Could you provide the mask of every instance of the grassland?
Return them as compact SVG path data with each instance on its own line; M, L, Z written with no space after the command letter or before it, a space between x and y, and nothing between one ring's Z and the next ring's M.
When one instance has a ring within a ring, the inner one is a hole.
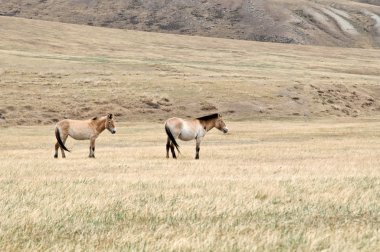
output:
M120 121L150 121L161 122L170 116L193 117L220 111L231 120L282 119L297 119L305 120L326 117L372 118L380 116L380 103L377 99L380 95L380 50L332 48L265 43L128 31L6 17L0 17L0 28L3 34L0 39L0 86L1 90L0 109L0 125L24 125L51 124L62 118L86 118L113 112Z
M265 250L336 251L358 250L374 251L379 247L380 207L380 147L380 103L380 51L372 50L297 46L126 31L12 18L0 17L0 160L0 251L62 250L231 251ZM182 154L178 160L166 159L163 120L170 116L192 117L218 111L223 114L230 131L227 135L212 130L201 145L200 160L194 160L195 144L180 142ZM63 118L87 118L114 112L118 123L118 134L105 133L97 140L96 159L88 159L88 142L68 140L67 145L72 151L65 159L53 160L54 122Z
M317 251L323 250L336 251L374 251L380 246L379 233L380 219L379 194L380 190L379 149L380 126L379 122L343 123L315 122L311 123L297 122L236 122L228 124L231 133L224 135L217 131L211 131L202 145L200 161L193 160L195 143L181 143L183 155L177 160L165 158L165 137L161 124L123 124L116 135L105 133L99 138L95 160L87 159L88 143L70 140L66 143L73 152L65 159L53 160L53 127L12 127L0 130L0 250L130 250L165 251L178 250L215 251L290 250Z

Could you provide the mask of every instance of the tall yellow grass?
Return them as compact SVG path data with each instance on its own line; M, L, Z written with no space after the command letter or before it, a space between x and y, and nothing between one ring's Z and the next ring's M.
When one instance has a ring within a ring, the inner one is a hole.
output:
M88 159L88 143L68 140L67 145L72 151L66 159L53 159L54 134L52 127L13 127L0 129L0 250L56 250L140 250L155 251L186 250L209 251L293 250L314 251L324 250L339 251L355 250L374 251L380 247L379 233L380 151L379 145L380 123L367 121L362 123L300 122L238 122L228 123L231 133L226 135L214 130L207 135L201 147L201 160L194 160L195 144L180 142L183 155L177 160L165 159L165 133L161 124L123 124L116 135L105 133L98 139L95 160Z

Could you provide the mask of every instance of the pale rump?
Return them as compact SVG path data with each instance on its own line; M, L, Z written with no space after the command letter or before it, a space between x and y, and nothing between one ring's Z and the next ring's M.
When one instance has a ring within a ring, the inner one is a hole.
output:
M206 133L214 127L226 133L229 131L225 124L220 114L213 114L210 115L194 119L187 120L179 118L174 117L169 119L165 122L165 129L168 137L166 147L166 157L169 158L169 149L171 149L172 157L176 158L174 147L175 147L179 153L179 146L175 140L178 139L185 141L196 140L196 154L195 159L199 159L200 144L202 140Z
M62 157L65 158L65 154L64 151L69 151L64 145L68 137L69 136L76 140L90 140L90 148L89 157L94 159L95 145L95 141L98 136L107 128L112 134L116 133L115 123L112 114L107 114L109 115L98 118L97 117L87 120L76 120L66 119L61 121L56 124L55 135L56 133L57 142L55 145L55 153L54 157L58 159L58 149L61 148Z

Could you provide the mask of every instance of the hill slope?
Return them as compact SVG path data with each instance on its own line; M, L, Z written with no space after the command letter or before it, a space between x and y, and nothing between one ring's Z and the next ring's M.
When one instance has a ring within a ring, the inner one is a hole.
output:
M0 15L13 16L81 24L137 30L218 37L288 43L352 47L380 47L380 8L377 1L354 1L348 0L332 1L318 0L314 1L268 0L156 0L151 1L133 0L101 1L97 0L31 0L25 1L11 0L0 0Z
M0 121L1 125L49 124L66 117L75 118L86 118L111 112L115 113L119 121L161 121L172 116L193 117L221 111L229 120L298 118L307 119L331 117L345 117L374 118L380 115L380 51L371 49L353 49L290 45L152 33L93 27L0 16L0 27L2 34L0 41Z

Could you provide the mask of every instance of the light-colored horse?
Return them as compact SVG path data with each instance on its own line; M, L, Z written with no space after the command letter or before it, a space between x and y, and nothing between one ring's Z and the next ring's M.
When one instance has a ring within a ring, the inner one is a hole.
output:
M196 154L195 159L199 159L200 144L206 133L214 127L226 133L228 132L228 129L222 118L220 114L216 113L211 115L189 120L174 117L169 119L165 123L165 129L168 137L166 147L166 157L169 158L169 149L171 149L172 156L175 160L176 154L174 148L175 147L180 154L178 143L176 141L177 138L185 141L196 140Z
M71 152L64 145L69 135L74 139L79 140L90 140L90 147L89 158L95 158L94 151L95 153L95 141L98 136L107 128L112 134L116 134L115 122L112 114L107 115L99 118L97 117L87 120L73 120L67 119L59 121L56 125L55 132L57 142L55 145L55 151L54 158L58 158L58 149L61 148L62 158L65 158L65 151Z

